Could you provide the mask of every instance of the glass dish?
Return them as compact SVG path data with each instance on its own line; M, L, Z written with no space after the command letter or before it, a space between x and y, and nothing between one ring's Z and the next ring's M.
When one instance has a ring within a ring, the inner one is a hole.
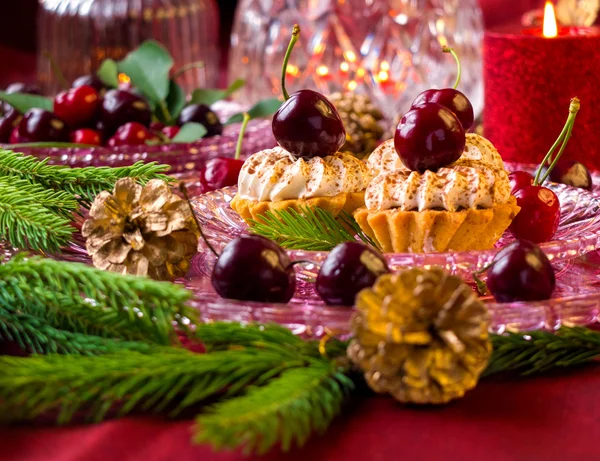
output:
M222 135L203 139L196 142L184 144L171 144L152 146L126 146L115 148L98 147L86 148L18 148L20 152L40 158L48 158L49 163L54 164L67 165L71 167L104 166L110 166L114 167L131 165L137 161L154 162L170 165L169 174L183 175L197 171L201 168L206 160L218 156L233 156L239 134L241 124L233 124L225 127ZM273 137L270 119L257 119L249 122L245 135L242 152L242 159L259 150L273 147L276 143ZM224 101L219 101L212 106L223 122L232 115L241 111L242 107L236 103Z

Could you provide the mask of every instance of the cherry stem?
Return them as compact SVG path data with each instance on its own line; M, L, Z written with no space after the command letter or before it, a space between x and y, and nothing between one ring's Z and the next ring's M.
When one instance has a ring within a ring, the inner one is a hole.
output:
M289 100L289 95L286 89L285 85L285 81L287 72L288 62L292 51L299 37L300 32L300 28L298 24L295 24L293 27L292 36L285 54L282 68L281 83L283 96L285 101Z
M199 69L204 68L205 64L201 61L197 61L185 65L179 68L173 75L173 80L175 80L182 76L184 73L190 70L195 69Z
M57 79L59 83L63 89L68 89L70 85L68 83L62 71L58 65L55 60L49 52L45 50L42 54L47 58L50 64L53 73Z
M187 187L183 181L179 181L179 189L187 203L198 230L203 240L212 253L218 258L220 256L206 237L198 220L195 214L191 205L187 191Z
M251 117L246 111L243 115L243 119L238 138L236 148L234 159L237 160L240 158L243 142L243 140L248 122L250 121Z
M472 276L476 284L478 293L482 296L484 296L487 294L488 290L487 286L485 282L479 278L478 274L482 272L478 271L472 273Z
M445 46L441 49L445 53L450 53L454 58L456 62L457 66L457 74L455 82L453 88L457 89L458 86L461 79L462 69L462 67L460 61L457 54L454 49L446 46Z
M571 136L577 114L580 108L580 101L577 97L571 98L569 109L569 115L562 130L557 139L548 152L542 161L536 173L534 180L533 185L542 185L549 176L561 157ZM549 165L544 175L541 174L544 166L549 163ZM560 148L557 154L552 158L555 151L560 144Z

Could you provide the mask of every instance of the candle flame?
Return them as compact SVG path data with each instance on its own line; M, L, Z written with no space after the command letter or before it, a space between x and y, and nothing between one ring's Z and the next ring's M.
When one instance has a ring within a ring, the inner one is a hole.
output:
M549 38L555 37L558 35L557 24L554 7L551 1L547 0L545 4L544 12L543 25L543 36Z

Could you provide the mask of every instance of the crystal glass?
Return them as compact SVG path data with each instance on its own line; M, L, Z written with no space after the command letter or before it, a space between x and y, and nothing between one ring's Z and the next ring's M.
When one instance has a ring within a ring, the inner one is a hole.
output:
M303 88L313 88L325 93L341 90L355 91L368 94L386 113L390 119L406 111L417 94L431 87L446 87L452 84L456 74L456 66L451 56L440 51L443 44L453 47L460 56L463 67L461 89L472 101L476 114L480 113L483 105L481 50L483 19L477 0L240 0L231 41L229 79L244 78L249 84L235 96L248 101L279 94L281 66L294 23L301 26L301 35L292 55L287 72L287 83L290 91Z
M201 61L206 65L202 68L190 70L182 76L180 82L188 91L201 86L216 86L219 72L218 28L219 22L216 0L40 0L38 23L38 77L46 93L53 94L59 86L44 51L50 54L69 81L94 71L105 58L120 59L146 39L154 39L165 45L173 56L176 68L192 62Z

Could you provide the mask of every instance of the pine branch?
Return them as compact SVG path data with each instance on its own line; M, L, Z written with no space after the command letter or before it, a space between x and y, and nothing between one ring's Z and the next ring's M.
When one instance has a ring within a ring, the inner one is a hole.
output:
M166 165L159 165L154 162L145 164L142 162L138 162L131 166L123 167L97 167L71 168L48 164L48 159L39 160L34 157L0 149L0 176L21 178L30 182L39 184L47 188L67 192L77 197L81 204L89 206L100 192L104 190L112 190L117 180L126 177L130 177L143 184L152 179L158 178L170 182L175 181L172 177L162 174L170 168Z
M330 250L342 242L356 241L355 236L347 230L351 228L363 242L377 248L373 241L361 231L359 227L351 216L344 212L340 214L339 218L342 222L337 221L330 212L319 208L303 207L299 212L294 209L270 211L261 216L261 221L251 221L249 229L252 233L266 237L278 243L285 248L312 251L325 251Z
M161 412L172 408L171 415L176 415L184 409L212 397L230 397L240 393L248 385L254 383L260 384L286 369L305 365L305 360L299 355L288 350L275 348L234 350L202 354L197 354L178 348L162 348L154 353L146 354L127 352L89 357L79 355L18 357L0 356L0 419L6 422L27 421L52 411L58 411L57 420L59 424L68 423L77 412L83 411L88 420L101 421L110 409L120 403L119 416L125 415L137 408L153 412Z
M65 193L40 192L40 187L33 185L26 185L20 180L14 181L14 185L5 180L0 182L0 238L9 242L13 247L51 252L57 251L63 246L67 245L71 238L74 229L69 225L71 220L52 211L63 203L67 206L73 206L71 201L62 202ZM50 209L43 204L50 205Z
M288 451L293 445L302 446L313 432L321 433L326 430L335 416L339 414L344 399L354 387L353 382L346 376L329 363L315 360L309 367L289 369L262 387L251 387L244 396L216 404L209 413L200 415L197 419L198 428L194 438L196 443L210 443L216 449L243 447L246 453L265 454L276 444L280 444L283 451Z
M588 362L600 356L600 333L581 327L563 327L555 333L544 331L536 331L524 333L511 333L504 335L492 335L493 352L484 376L502 372L515 372L525 375L544 372L557 367L570 367Z
M0 176L0 204L3 200L4 194L19 194L30 203L36 203L46 208L56 214L62 216L71 220L73 213L78 211L80 207L77 201L72 195L66 192L47 189L38 184L31 183L26 180L4 177Z
M57 329L42 319L37 318L28 314L10 312L0 306L0 340L7 340L16 342L23 350L27 350L37 354L50 354L55 353L66 354L97 355L127 351L136 351L142 353L149 353L157 347L146 343L123 341L116 339L99 337L86 334Z
M12 312L23 312L46 320L54 327L71 331L130 340L143 339L161 344L169 344L174 338L174 322L185 328L197 315L194 309L186 305L192 294L178 285L165 282L157 282L143 277L129 276L99 270L83 264L64 262L40 258L25 258L19 255L0 267L0 306Z

